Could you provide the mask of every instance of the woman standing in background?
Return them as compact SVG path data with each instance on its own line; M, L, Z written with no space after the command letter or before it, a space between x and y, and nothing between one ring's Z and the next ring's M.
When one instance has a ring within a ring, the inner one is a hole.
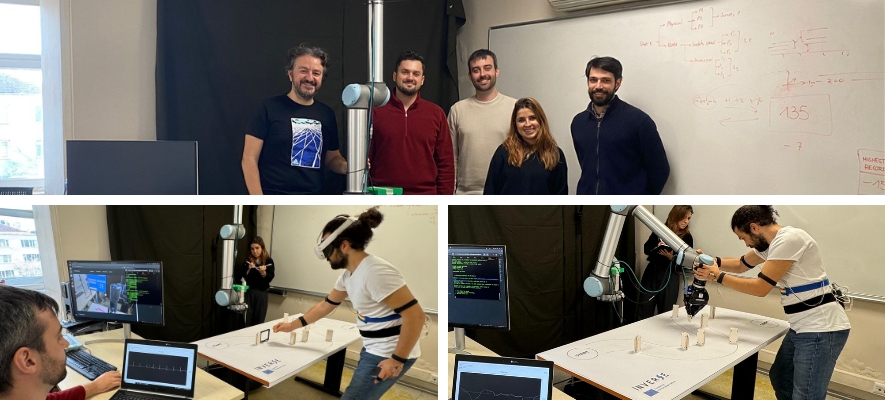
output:
M250 253L244 262L243 269L245 270L244 277L249 288L246 292L245 301L248 305L246 326L254 326L265 322L268 305L268 289L274 277L274 262L266 250L264 240L257 235L252 241L250 245Z

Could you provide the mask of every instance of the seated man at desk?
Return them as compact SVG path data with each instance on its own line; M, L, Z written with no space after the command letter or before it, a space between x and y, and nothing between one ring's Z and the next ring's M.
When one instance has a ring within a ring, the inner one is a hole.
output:
M62 336L62 328L56 316L58 312L58 305L54 299L40 292L3 285L0 289L0 368L0 400L82 400L115 388L121 384L121 374L116 371L105 373L89 384L54 393L49 393L51 389L64 379L66 374L65 350L69 344Z

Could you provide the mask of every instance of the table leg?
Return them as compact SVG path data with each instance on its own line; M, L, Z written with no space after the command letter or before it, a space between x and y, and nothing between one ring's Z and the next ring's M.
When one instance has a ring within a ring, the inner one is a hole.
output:
M335 396L339 397L343 394L340 390L341 382L345 361L346 349L343 349L338 352L328 357L326 361L327 363L323 385L297 376L295 380L303 383L309 386Z
M243 379L245 383L243 389L243 391L244 395L243 400L248 400L249 396L249 390L251 381L248 377L244 376L239 376L239 378L246 378L244 379ZM230 372L232 376L234 375L233 371Z
M736 400L745 399L752 400L754 395L757 363L758 359L758 353L754 353L749 357L737 364L734 368L731 399Z

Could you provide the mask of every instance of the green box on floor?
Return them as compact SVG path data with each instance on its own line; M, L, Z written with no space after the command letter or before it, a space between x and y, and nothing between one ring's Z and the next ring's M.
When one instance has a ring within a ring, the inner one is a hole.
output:
M375 187L367 187L367 194L374 195L402 195L403 193L402 188L388 187L382 187L379 186Z

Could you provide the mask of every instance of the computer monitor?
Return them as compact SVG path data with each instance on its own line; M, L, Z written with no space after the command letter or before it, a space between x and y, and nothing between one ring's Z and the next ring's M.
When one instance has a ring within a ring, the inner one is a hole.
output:
M74 318L78 320L91 320L124 323L124 339L129 337L129 324L164 325L162 262L156 261L68 261L68 267L71 280L70 284L71 302Z
M472 328L509 330L510 324L506 260L506 247L502 245L450 245L448 249L449 279L448 285L449 325L455 329L456 348L450 350L456 353L464 353L463 328Z

